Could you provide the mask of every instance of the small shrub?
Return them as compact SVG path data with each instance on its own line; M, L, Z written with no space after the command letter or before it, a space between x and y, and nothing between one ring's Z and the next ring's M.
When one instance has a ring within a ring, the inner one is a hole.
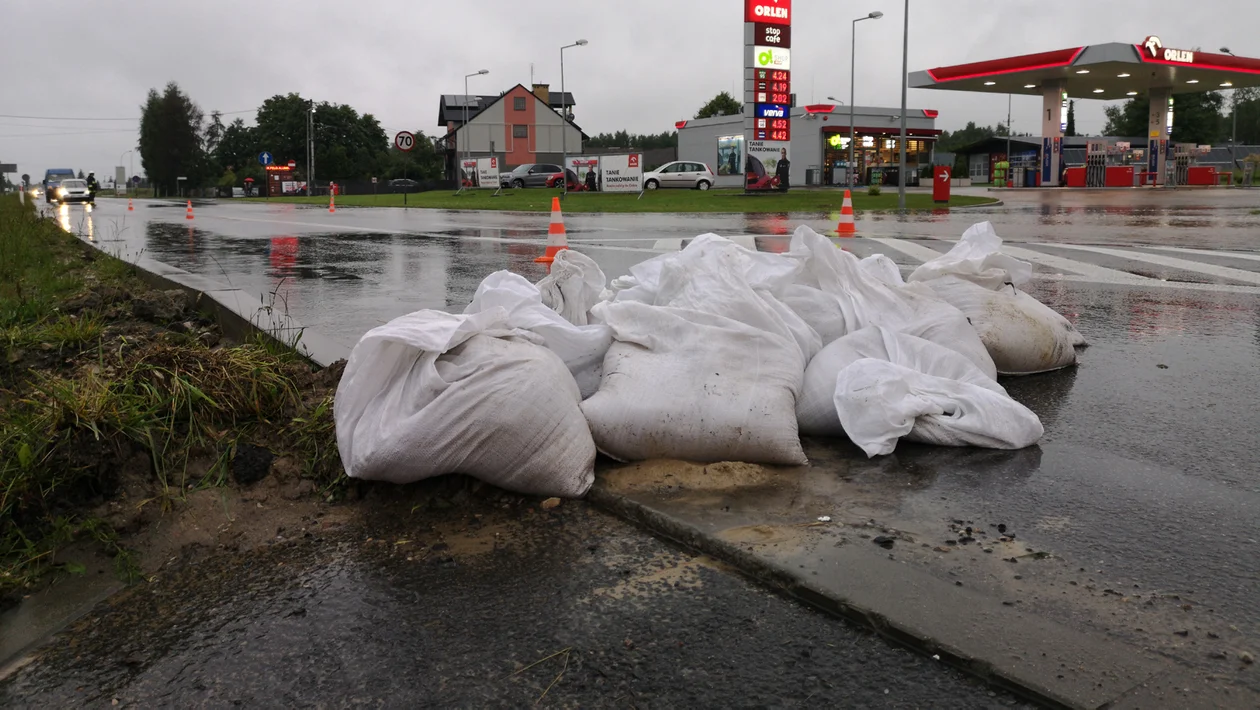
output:
M875 197L879 196L881 193L881 186L872 184L868 187L867 192L868 196Z

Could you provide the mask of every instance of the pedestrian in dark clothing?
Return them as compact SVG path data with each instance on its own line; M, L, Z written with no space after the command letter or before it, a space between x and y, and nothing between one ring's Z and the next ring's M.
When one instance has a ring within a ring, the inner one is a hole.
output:
M586 173L585 180L586 190L592 192L596 191L596 177L593 168L588 166L588 172Z
M776 176L779 181L779 190L786 193L789 189L790 163L786 149L782 149L781 157L776 166Z

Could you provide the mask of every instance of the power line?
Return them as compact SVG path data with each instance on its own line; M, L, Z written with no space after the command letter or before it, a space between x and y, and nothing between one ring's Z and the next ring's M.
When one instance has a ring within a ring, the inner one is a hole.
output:
M136 122L140 121L140 117L121 118L79 117L60 117L40 116L14 115L0 114L0 118L20 119L31 120L53 120L76 121L132 121ZM225 111L217 112L223 115L234 115L238 114L256 112L257 108L232 111Z
M0 135L0 138L25 138L42 137L92 135L112 133L134 133L136 129L130 128L125 129L98 129L82 131L70 132L36 133L28 134L18 134Z

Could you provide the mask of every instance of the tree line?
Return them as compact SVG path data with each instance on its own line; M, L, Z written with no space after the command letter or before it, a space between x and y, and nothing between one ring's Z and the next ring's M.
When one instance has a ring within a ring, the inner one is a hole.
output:
M1189 94L1178 94L1173 97L1173 130L1170 136L1171 141L1207 145L1221 145L1229 142L1233 133L1235 105L1237 109L1237 144L1260 145L1260 88L1242 88L1228 96L1218 91ZM1120 105L1109 106L1104 109L1107 121L1104 131L1105 136L1147 137L1150 106L1149 96L1138 96Z
M225 125L221 112L212 111L208 120L199 105L172 81L161 91L151 89L142 108L138 149L146 175L159 194L174 194L179 186L178 178L186 178L186 187L237 186L249 177L261 184L266 175L257 158L263 151L271 153L277 164L296 161L298 178L308 177L307 152L308 114L314 113L315 176L322 180L347 181L408 176L417 179L439 179L444 171L444 157L436 150L433 140L416 130L416 147L409 153L398 151L374 115L360 114L348 105L312 101L294 93L269 97L257 110L252 127L240 117Z

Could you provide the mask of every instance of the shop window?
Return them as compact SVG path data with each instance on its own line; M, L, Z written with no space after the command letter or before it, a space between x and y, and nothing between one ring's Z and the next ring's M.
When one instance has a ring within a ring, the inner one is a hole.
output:
M513 111L526 111L526 97L514 97L513 102Z
M528 139L528 125L519 124L517 125L513 125L513 138L517 138Z

